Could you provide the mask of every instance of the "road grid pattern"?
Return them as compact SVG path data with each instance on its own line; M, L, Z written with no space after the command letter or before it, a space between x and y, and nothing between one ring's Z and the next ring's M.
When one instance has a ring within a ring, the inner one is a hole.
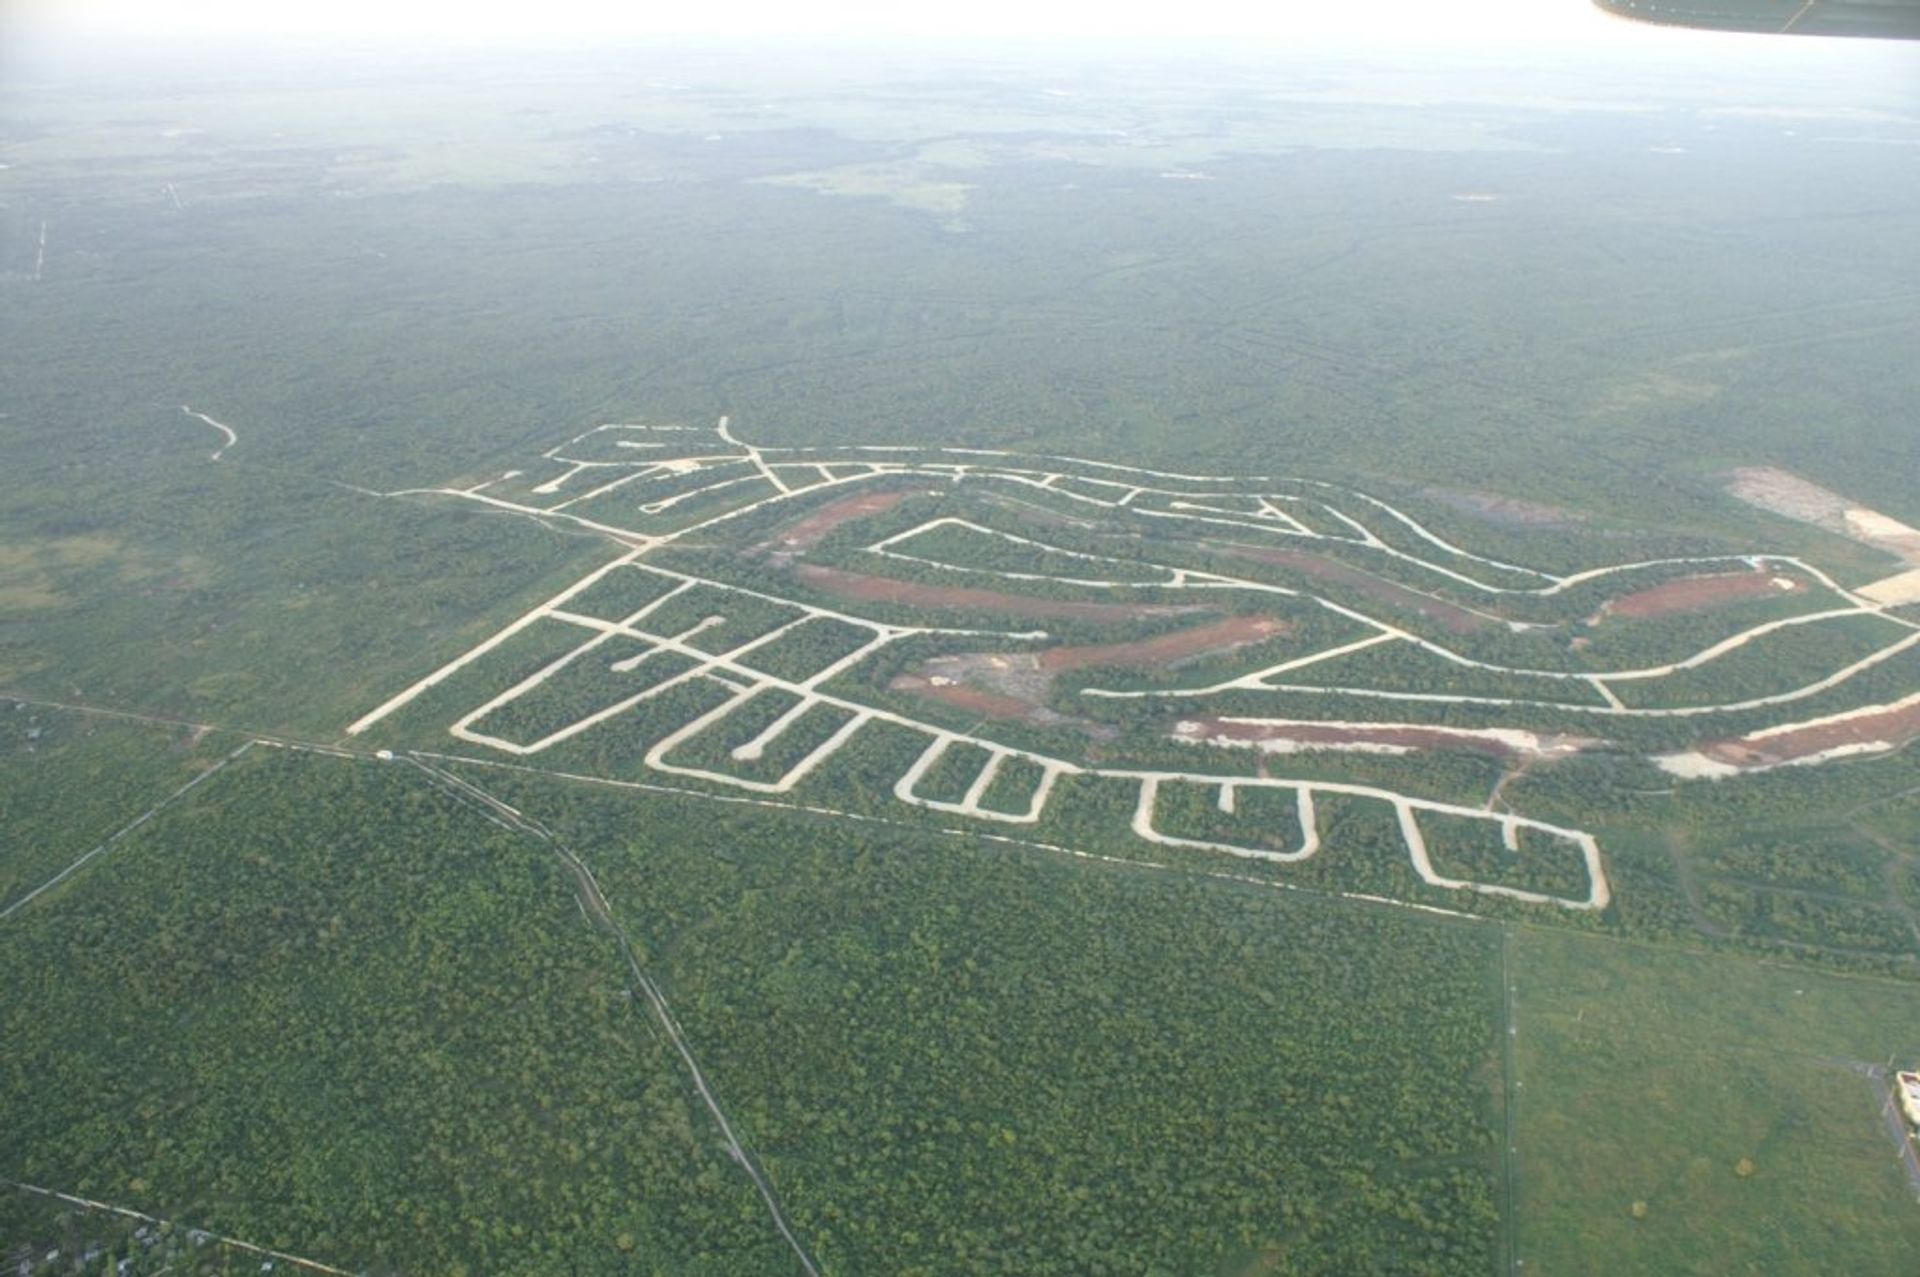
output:
M674 570L646 560L663 547L691 544L745 516L787 503L912 479L1034 493L1103 516L1121 513L1193 535L1221 528L1326 552L1357 547L1401 566L1412 581L1439 579L1480 607L1399 581L1393 588L1520 633L1541 625L1500 615L1503 599L1552 598L1584 585L1675 569L1778 574L1783 589L1813 581L1832 605L1758 623L1671 662L1599 672L1520 668L1472 658L1445 642L1328 595L1220 572L1093 553L945 515L887 535L864 547L875 562L1005 579L1010 590L1039 584L1105 591L1119 600L1184 592L1205 608L1230 593L1262 595L1323 610L1360 634L1217 682L1168 688L1083 688L1079 695L1112 699L1197 698L1253 691L1384 699L1415 707L1464 705L1584 713L1595 719L1694 719L1794 705L1920 646L1920 626L1793 556L1754 554L1657 559L1556 574L1480 554L1459 545L1384 500L1315 479L1263 477L1233 478L998 450L897 445L763 446L739 441L725 417L715 429L618 423L595 427L542 454L539 484L519 470L473 486L402 490L394 495L452 497L600 533L622 547L616 557L374 708L347 729L357 737L534 625L568 625L581 633L572 649L477 703L448 727L454 739L526 761L689 685L721 689L720 701L677 722L644 755L648 769L775 798L786 796L874 723L919 734L925 743L891 788L900 803L991 825L1036 825L1064 776L1098 776L1137 786L1131 830L1147 842L1285 864L1322 852L1316 797L1344 796L1387 804L1414 872L1428 885L1578 911L1605 910L1612 896L1600 850L1590 833L1501 810L1428 800L1374 785L1094 765L931 723L830 686L892 643L935 633L1010 643L1046 639L1045 631L982 631L899 624ZM1777 632L1866 618L1886 623L1888 641L1802 685L1724 702L1664 707L1626 704L1618 690L1701 669ZM1423 820L1441 815L1485 823L1509 853L1547 845L1576 856L1586 875L1585 892L1561 895L1452 875L1435 868ZM641 651L611 666L622 674L658 657L677 658L677 671L526 741L488 727L492 718L616 641ZM1291 681L1290 675L1390 645L1414 648L1455 668L1567 687L1569 701ZM1214 787L1219 812L1234 813L1237 795L1259 788L1291 793L1301 829L1296 847L1183 836L1162 830L1161 797L1175 783ZM836 621L865 637L850 651L798 678L767 673L754 658L812 621ZM604 619L570 605L612 572L646 573L665 589L625 616ZM951 532L987 538L1035 570L955 564L916 551L917 538ZM776 775L747 775L787 730L821 710L837 715L837 726ZM720 763L688 761L686 748L775 703L788 707ZM959 796L924 793L923 782L961 744L984 752ZM787 620L718 642L732 612L774 605ZM698 588L716 613L688 624L659 622ZM1012 801L985 802L1017 761L1028 787ZM1886 706L1866 706L1817 721L1871 719ZM811 527L786 548L791 557L819 538ZM1292 720L1235 718L1231 723L1281 726Z

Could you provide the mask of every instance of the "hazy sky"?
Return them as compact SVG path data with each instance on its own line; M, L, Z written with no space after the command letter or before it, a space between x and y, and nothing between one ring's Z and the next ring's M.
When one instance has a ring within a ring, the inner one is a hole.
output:
M703 0L670 4L659 0L186 0L0 0L0 10L29 26L110 34L421 35L475 37L675 33L885 35L1185 37L1233 36L1286 44L1395 34L1423 43L1566 43L1619 38L1626 24L1601 14L1586 0L1273 0L1263 4L1242 0L950 0L937 4L897 0Z
M1659 65L1677 67L1697 85L1745 88L1761 103L1783 104L1786 81L1812 82L1828 105L1862 104L1920 113L1920 43L1808 39L1702 32L1652 26L1611 17L1584 0L1088 0L618 0L0 0L0 63L45 48L59 58L97 53L182 65L193 55L252 57L259 39L305 52L340 43L359 53L381 45L438 55L476 46L591 46L612 38L676 35L851 38L861 42L905 39L932 53L947 42L1032 45L1037 52L1083 54L1181 45L1259 55L1278 49L1443 52L1479 62L1478 53L1557 53L1590 68L1643 76Z

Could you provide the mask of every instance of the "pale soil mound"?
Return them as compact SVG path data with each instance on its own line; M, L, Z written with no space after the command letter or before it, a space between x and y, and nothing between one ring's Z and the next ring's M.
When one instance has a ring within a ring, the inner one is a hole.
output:
M1857 590L1859 595L1875 603L1895 607L1920 603L1920 567L1881 580Z
M1317 747L1375 749L1396 752L1419 750L1450 750L1477 753L1507 761L1522 759L1537 760L1566 756L1596 742L1587 738L1536 735L1530 732L1498 730L1472 731L1419 725L1316 722L1274 722L1210 716L1178 723L1174 734L1179 739L1224 745L1279 746L1280 752Z

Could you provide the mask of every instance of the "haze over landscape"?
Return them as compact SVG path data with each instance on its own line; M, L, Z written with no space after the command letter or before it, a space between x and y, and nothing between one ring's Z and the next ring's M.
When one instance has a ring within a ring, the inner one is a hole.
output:
M1625 23L1582 3L1378 4L1247 17L1228 5L710 6L35 3L0 15L0 971L0 1262L23 1273L914 1274L1913 1273L1919 1256L1920 966L1920 165L1920 44L1710 34Z

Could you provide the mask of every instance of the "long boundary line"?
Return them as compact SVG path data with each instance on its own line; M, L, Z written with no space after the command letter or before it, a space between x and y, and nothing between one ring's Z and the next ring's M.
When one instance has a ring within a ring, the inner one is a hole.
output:
M198 774L95 847L78 858L51 878L0 911L1 922L44 893L59 885L124 838L139 829L160 812L207 779L218 773L250 748L256 742L248 740L207 769Z
M1495 925L1494 920L1484 915L1363 892L1345 891L1221 870L1204 870L1182 865L1136 859L972 828L923 824L811 804L717 793L680 786L571 773L501 760L410 749L408 755L454 763L475 765L581 784L807 814L882 826L924 836L938 835L1026 848L1114 866L1180 875L1191 875L1271 889L1386 906L1486 925Z
M1504 1064L1502 1149L1505 1208L1503 1212L1502 1228L1508 1272L1518 1274L1523 1264L1518 1249L1516 1189L1517 1119L1517 1027L1515 993L1510 961L1511 928L1502 924L1500 928L1500 956L1499 971L1503 1012L1501 1034L1503 1041Z
M794 1234L771 1187L718 1102L661 990L641 967L625 930L613 913L591 869L542 824L469 781L423 761L412 752L407 758L441 790L496 825L539 841L562 861L578 885L584 913L613 937L632 976L688 1070L695 1089L720 1128L730 1157L741 1166L767 1207L775 1226L810 1277L823 1275ZM248 739L32 892L0 912L2 920L62 882L186 794L221 771L256 744L360 762L376 761L378 754L283 740ZM95 1210L158 1224L173 1222L142 1212L18 1181L0 1179L0 1184ZM356 1277L348 1270L201 1229L191 1231L223 1244L339 1277ZM130 717L117 711L74 708L78 711Z
M1520 918L1505 919L1365 893L1347 892L1221 871L1200 870L1187 865L1134 860L973 829L934 826L789 802L775 802L672 785L576 774L471 756L408 750L423 757L524 773L577 783L823 815L895 827L906 831L985 840L1126 867L1212 878L1330 898L1354 900L1468 921L1560 936L1568 929ZM252 744L347 759L377 760L380 752L361 747L332 745L106 707L41 699L0 691L0 699L79 713L248 735ZM1816 971L1824 978L1879 984L1896 989L1911 989L1909 980L1855 970L1810 966L1788 954L1781 957L1754 956L1757 964L1792 971ZM1729 957L1727 950L1668 943L1577 928L1581 940L1698 958ZM1855 807L1852 814L1920 792L1917 786ZM1216 777L1214 781L1239 781L1240 777Z
M731 1158L742 1168L763 1201L776 1228L810 1277L821 1277L820 1271L789 1226L770 1183L744 1146L712 1090L661 990L639 964L627 933L614 914L589 866L542 824L472 782L422 761L418 756L410 755L408 760L457 800L469 805L476 801L502 818L513 830L536 840L557 855L576 882L585 912L614 939L629 971L685 1065L698 1095L719 1127Z
M335 1277L357 1277L353 1272L318 1261L202 1229L196 1228L129 1208L69 1194L29 1183L7 1179L0 1181L0 1185L52 1199L93 1211L112 1214L152 1224L185 1229L189 1237L202 1237L216 1243Z
M1030 840L952 827L932 828L877 816L785 802L776 802L665 785L573 774L489 759L409 750L410 759L431 775L441 776L478 795L490 809L510 813L520 823L519 830L541 839L576 867L591 886L602 910L607 906L589 869L563 848L544 827L469 782L417 761L422 757L499 769L583 784L803 812L893 827L921 835L946 835L1020 846L1123 867L1177 874L1187 874L1269 888L1401 908L1501 929L1501 989L1506 1012L1504 1028L1513 1029L1512 985L1507 952L1512 926L1474 914L1363 893L1337 891L1219 871L1194 870L1183 866L1134 860ZM159 810L226 766L254 744L367 761L375 756L366 751L278 739L250 739L108 840L93 855L150 819ZM1 1185L94 1210L157 1224L172 1224L176 1222L127 1208L9 1179L0 1179ZM336 1277L356 1277L346 1269L200 1229L191 1229L190 1234ZM1521 1263L1513 1251L1511 1237L1513 1197L1512 1156L1514 1149L1513 1076L1513 1032L1504 1033L1509 1087L1504 1108L1508 1138L1507 1147L1508 1254L1515 1272ZM167 724L229 730L210 724L200 724L108 708L11 698L83 713ZM1607 940L1631 947L1704 956L1712 952L1655 944L1633 938L1586 934L1584 938ZM629 943L608 910L606 915L618 934L623 953L644 989L652 984L638 968ZM698 1069L678 1034L678 1027L662 1001L656 1008L691 1069ZM781 1228L810 1274L819 1274L781 1221ZM1881 981L1879 977L1846 972L1823 972L1833 978ZM740 1159L752 1175L753 1168ZM716 1112L724 1127L726 1119Z
M1196 870L1186 866L1133 859L970 828L931 825L789 801L775 801L657 782L630 781L568 772L473 756L409 749L407 755L495 768L572 782L826 816L886 826L912 832L979 839L1132 868L1195 874L1220 880L1388 906L1473 921L1488 921L1485 915L1367 893L1341 891L1223 871ZM97 706L42 700L1 692L0 699L93 715L226 732L243 730ZM248 744L293 750L346 759L379 759L383 751L355 745L334 745L247 731ZM1196 777L1199 782L1242 783L1247 777Z

